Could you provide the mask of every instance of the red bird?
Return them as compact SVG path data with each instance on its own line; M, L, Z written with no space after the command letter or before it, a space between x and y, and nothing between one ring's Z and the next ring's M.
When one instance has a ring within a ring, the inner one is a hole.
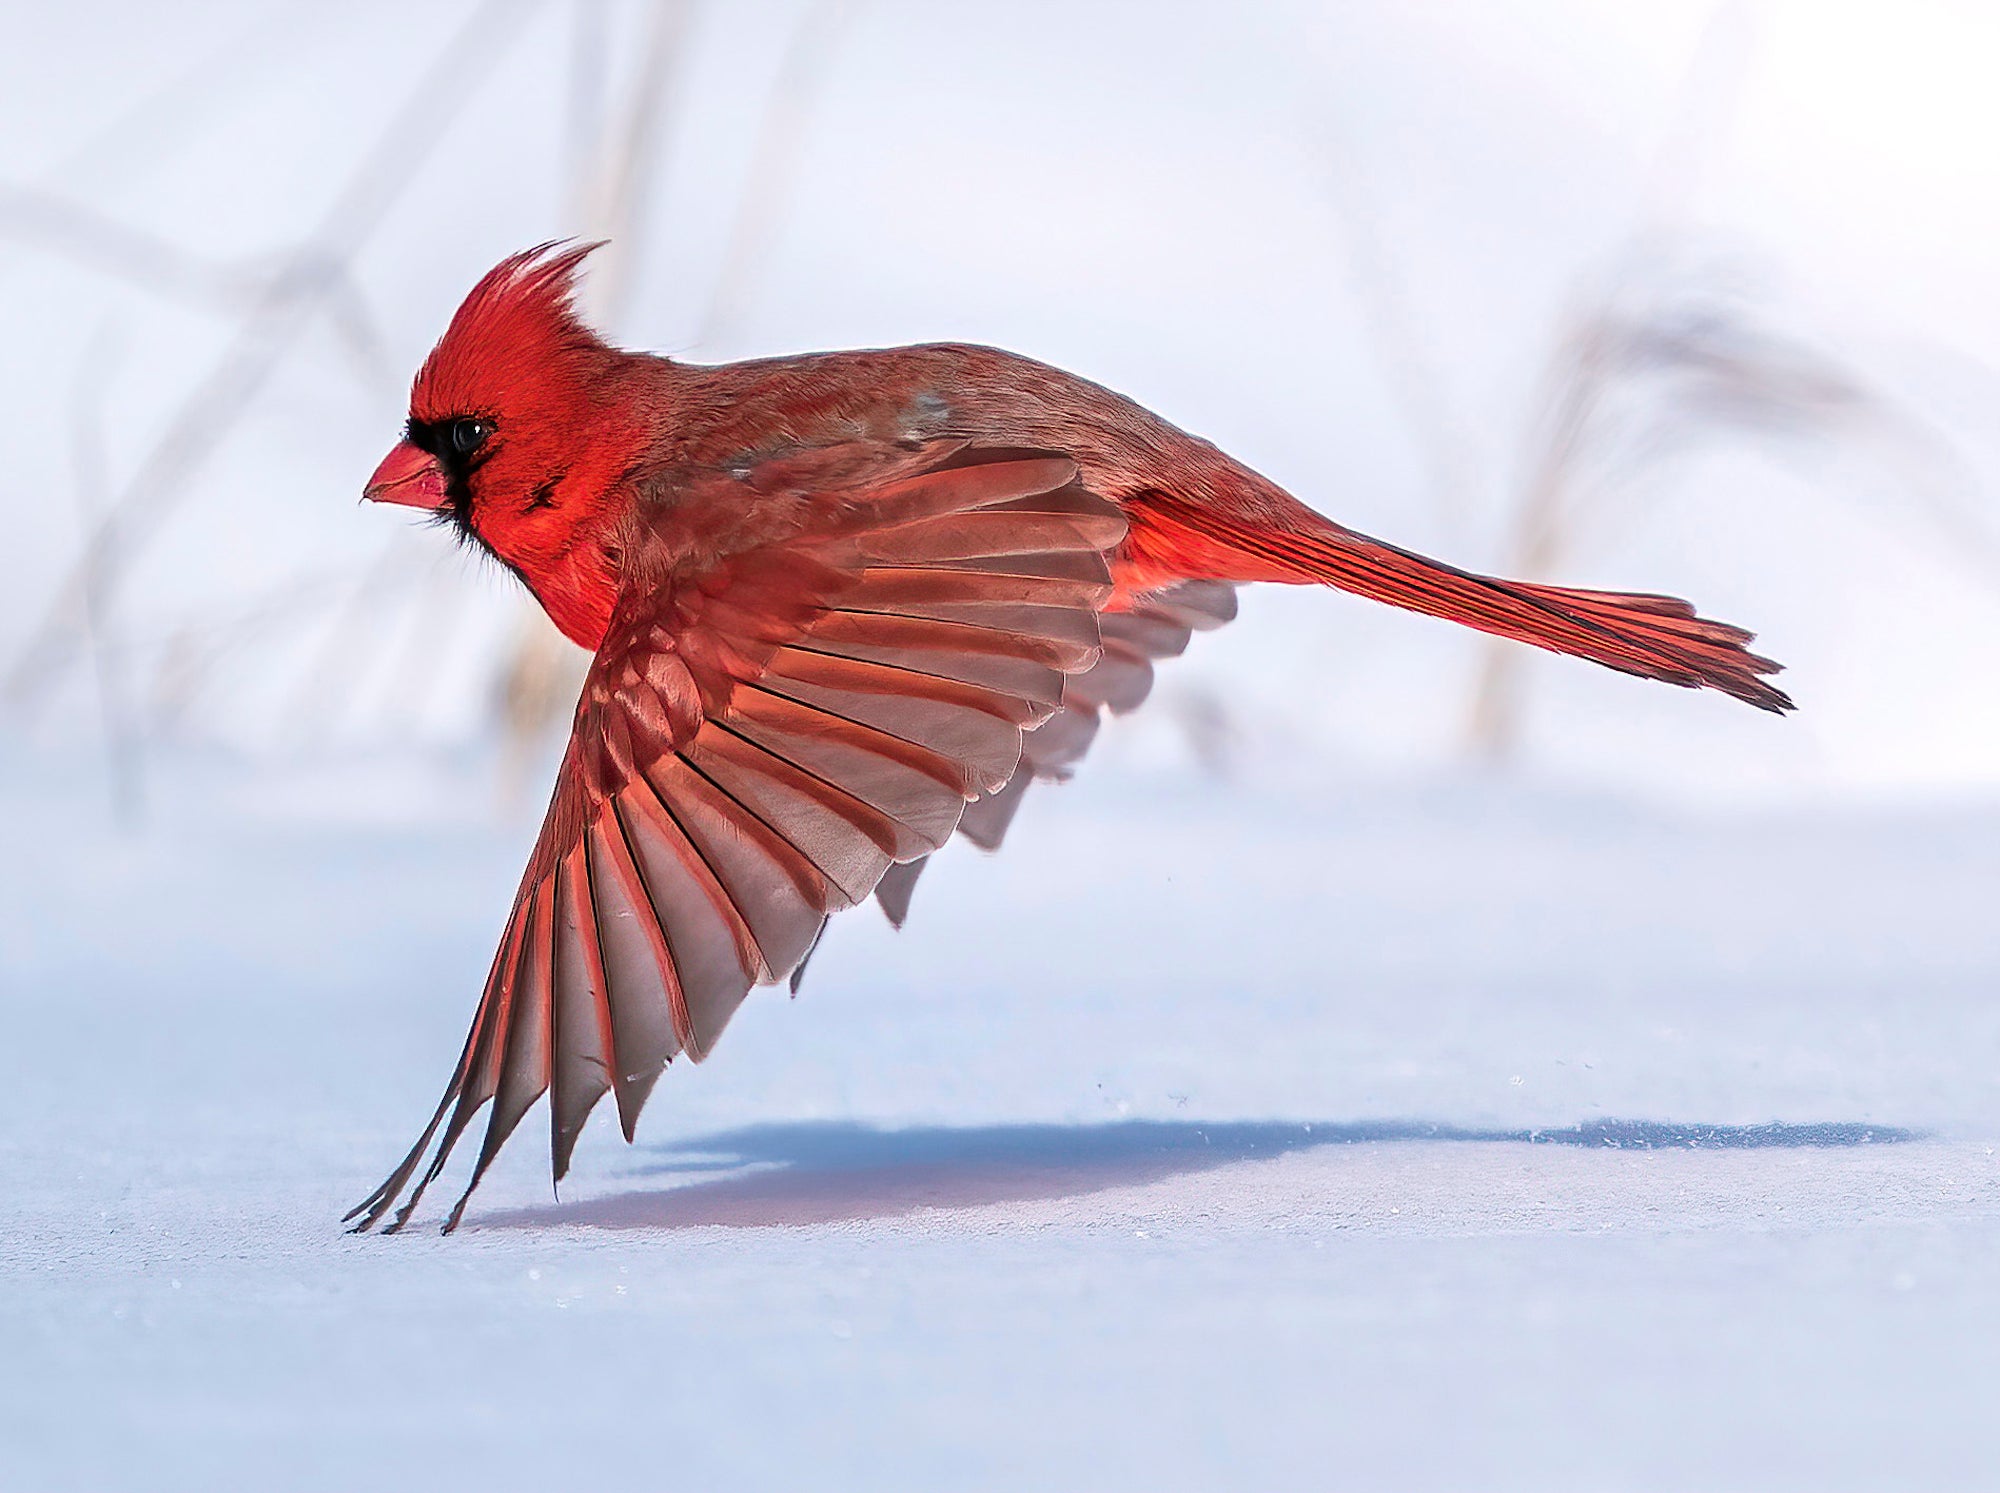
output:
M1240 582L1319 583L1681 687L1712 687L1768 711L1792 708L1743 629L1699 618L1682 600L1496 580L1456 569L1340 527L1206 442L1087 380L1007 352L960 344L830 353L703 367L607 346L572 308L574 275L592 246L547 246L506 259L475 285L414 381L406 435L367 483L366 498L430 510L519 575L564 634L594 653L559 778L464 1048L441 1104L407 1159L348 1219L367 1230L396 1203L443 1124L435 1155L389 1227L401 1228L481 1105L494 1105L471 1181L444 1225L449 1232L499 1148L537 1097L551 1092L553 1171L561 1179L587 1113L611 1090L628 1140L649 1090L677 1052L699 1062L753 985L796 979L831 914L874 895L899 923L921 862L957 832L993 847L1032 777L1058 777L1086 750L1102 709L1131 709L1149 690L1151 662L1233 616Z

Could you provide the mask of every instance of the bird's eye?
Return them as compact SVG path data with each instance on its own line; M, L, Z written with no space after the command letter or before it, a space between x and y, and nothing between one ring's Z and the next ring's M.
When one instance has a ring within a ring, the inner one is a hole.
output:
M455 420L450 427L450 440L455 451L462 455L468 455L478 449L491 433L492 426L484 420L473 418Z

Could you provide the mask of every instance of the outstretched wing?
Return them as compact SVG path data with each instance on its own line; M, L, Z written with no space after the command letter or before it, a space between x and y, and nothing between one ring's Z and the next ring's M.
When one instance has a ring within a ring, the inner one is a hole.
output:
M628 1138L656 1077L678 1052L700 1061L753 984L783 981L806 957L831 913L867 898L891 866L929 854L950 838L970 802L1009 783L1021 760L1022 736L1062 708L1065 677L1089 670L1101 656L1097 613L1112 594L1106 556L1126 532L1117 508L1082 489L1068 458L936 444L916 450L861 444L809 451L738 472L676 471L648 499L628 544L620 602L585 683L560 777L456 1071L430 1124L399 1168L348 1217L368 1229L394 1205L442 1124L435 1155L390 1227L402 1227L480 1107L493 1101L480 1156L446 1229L535 1099L550 1092L554 1175L561 1178L586 1116L611 1091Z
M1151 695L1155 663L1182 654L1194 632L1216 629L1236 617L1236 587L1221 581L1191 580L1113 601L1100 616L1103 653L1094 667L1065 679L1061 709L1025 736L1021 763L1008 783L995 792L983 794L964 812L958 832L981 849L997 851L1032 781L1065 781L1094 741L1106 712L1119 716L1137 709ZM900 928L908 915L911 898L928 856L891 866L876 890L876 899L893 924Z

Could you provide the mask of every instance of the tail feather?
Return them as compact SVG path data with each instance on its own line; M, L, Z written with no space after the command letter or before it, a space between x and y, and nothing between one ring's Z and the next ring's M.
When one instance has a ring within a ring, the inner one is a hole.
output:
M1779 672L1782 666L1745 649L1754 634L1735 626L1699 617L1687 602L1658 594L1613 592L1509 581L1463 571L1311 516L1325 527L1307 531L1257 522L1148 494L1146 532L1134 532L1135 546L1172 556L1191 573L1238 580L1312 581L1560 653L1581 657L1622 672L1690 688L1711 687L1764 710L1781 713L1794 707L1788 696L1761 677Z

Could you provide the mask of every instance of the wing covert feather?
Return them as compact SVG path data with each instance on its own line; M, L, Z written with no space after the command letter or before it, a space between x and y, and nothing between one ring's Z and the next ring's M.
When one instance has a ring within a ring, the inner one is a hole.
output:
M1067 457L939 444L915 450L859 444L774 458L743 474L688 468L663 475L640 511L613 620L583 688L570 747L461 1059L438 1111L404 1164L348 1218L365 1230L385 1217L444 1125L429 1166L388 1227L401 1228L481 1106L493 1103L479 1155L447 1229L533 1102L549 1093L553 1173L562 1177L589 1112L610 1091L628 1139L652 1085L675 1054L704 1058L752 987L795 977L833 913L867 898L898 866L919 862L1018 779L1024 743L1070 710L1066 685L1104 657L1097 615L1114 594L1107 555L1126 532L1116 508L1082 489Z
M1032 780L1064 781L1086 754L1099 731L1104 714L1123 715L1140 707L1151 693L1156 662L1182 654L1194 632L1213 630L1236 617L1236 587L1220 581L1184 581L1159 590L1116 599L1098 615L1102 654L1090 668L1060 676L1061 705L1024 736L1021 762L1007 783L982 795L962 814L957 831L981 850L998 850ZM877 887L876 900L892 924L900 928L906 920L916 884L929 858L925 857L898 864Z

